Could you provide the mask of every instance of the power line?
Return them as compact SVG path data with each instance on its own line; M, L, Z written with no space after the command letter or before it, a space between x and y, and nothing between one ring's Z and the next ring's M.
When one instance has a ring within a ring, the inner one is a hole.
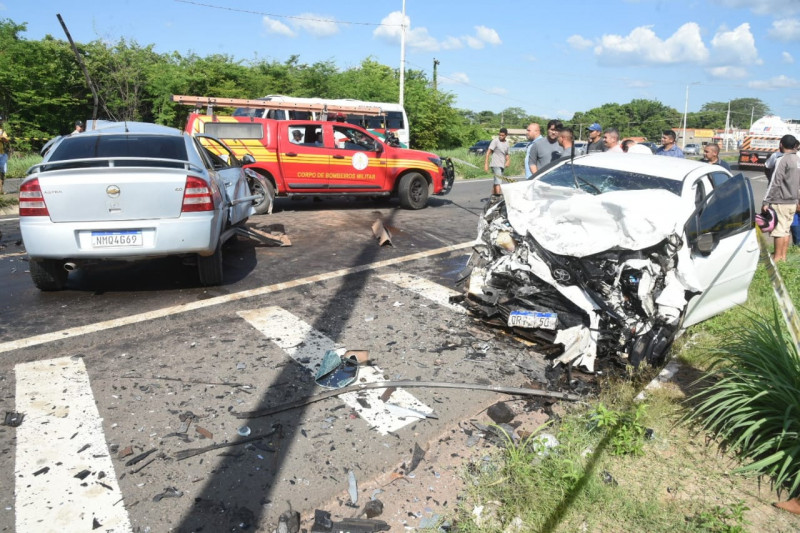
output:
M173 0L176 2L215 9L265 16L276 18L300 20L306 21L321 22L340 24L347 24L369 26L401 27L401 24L391 24L367 22L344 21L332 19L286 15L282 15L257 11L230 7L211 4L189 0Z

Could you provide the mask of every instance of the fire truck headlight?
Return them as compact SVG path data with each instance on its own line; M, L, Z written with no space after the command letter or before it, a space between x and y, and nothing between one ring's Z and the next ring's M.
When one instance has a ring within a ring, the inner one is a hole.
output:
M438 167L441 168L443 167L441 158L437 157L429 157L428 159Z

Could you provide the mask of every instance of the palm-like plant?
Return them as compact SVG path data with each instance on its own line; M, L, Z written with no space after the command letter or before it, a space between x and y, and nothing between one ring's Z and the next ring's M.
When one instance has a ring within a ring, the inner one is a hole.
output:
M728 341L712 354L712 361L707 378L711 378L712 384L690 398L692 409L687 418L700 424L704 429L715 433L746 459L747 463L736 471L764 474L774 477L778 486L787 487L791 495L797 495L800 484L800 362L797 349L782 330L778 311L774 308L772 317L751 316L748 324L733 331Z

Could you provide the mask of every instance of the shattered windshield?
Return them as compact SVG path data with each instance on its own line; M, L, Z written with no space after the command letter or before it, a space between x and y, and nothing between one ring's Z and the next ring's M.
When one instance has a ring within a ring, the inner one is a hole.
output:
M682 181L669 179L633 172L611 169L600 168L566 163L555 168L545 174L538 177L536 180L553 186L579 188L584 191L596 195L616 191L631 191L661 189L680 196L682 187Z

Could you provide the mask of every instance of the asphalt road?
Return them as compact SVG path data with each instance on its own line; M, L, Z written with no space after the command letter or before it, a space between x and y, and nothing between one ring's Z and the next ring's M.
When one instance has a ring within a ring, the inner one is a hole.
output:
M490 181L458 182L449 196L432 198L429 207L418 212L364 200L279 200L275 214L251 218L250 224L261 229L283 229L293 246L273 248L240 238L225 248L225 284L214 288L199 288L195 268L176 259L90 269L70 275L67 291L40 293L30 281L16 217L0 217L0 417L17 410L27 414L20 427L0 427L0 530L89 530L96 523L116 531L272 530L288 503L306 513L320 507L348 517L356 511L348 505L349 472L361 483L412 464L416 444L422 448L502 397L490 392L410 387L381 399L378 394L333 398L267 417L237 418L236 413L261 410L315 394L314 367L329 348L367 350L373 366L360 369L359 380L428 381L516 386L545 384L545 360L526 345L480 326L447 302L476 233L476 223L492 186ZM180 452L270 434L263 439L213 450L179 461ZM378 246L370 227L379 218L391 232L393 246ZM63 511L63 525L36 522L52 508ZM419 501L406 503L410 514L436 506L421 494ZM756 198L762 197L765 179L753 179ZM141 461L126 467L126 463L147 450L155 450ZM361 493L358 508L370 495Z

